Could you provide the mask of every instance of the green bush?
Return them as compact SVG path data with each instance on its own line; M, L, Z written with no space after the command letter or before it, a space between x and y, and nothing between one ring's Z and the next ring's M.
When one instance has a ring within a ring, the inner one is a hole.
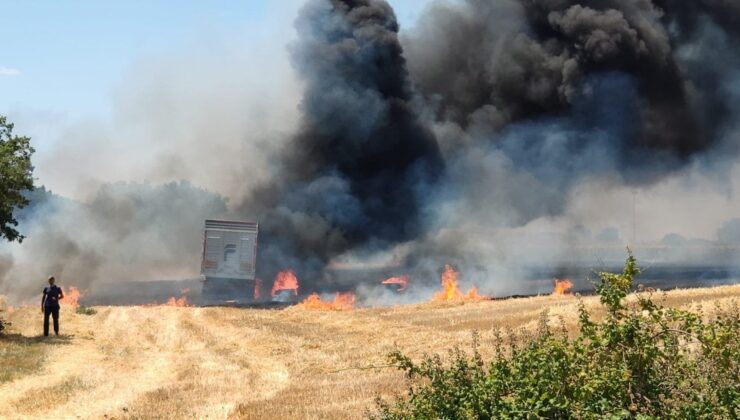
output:
M88 315L93 315L97 313L96 309L95 309L91 307L87 307L83 305L81 305L76 308L76 312L77 314Z
M740 317L736 301L727 308L718 308L712 317L705 316L701 309L695 312L663 307L653 301L650 294L638 294L636 303L628 305L624 301L640 271L630 252L622 274L599 273L598 296L607 313L602 321L594 321L580 301L579 306L580 335L569 339L565 331L552 331L544 313L537 330L532 336L523 338L510 333L507 341L498 332L494 360L486 363L479 353L477 339L473 340L472 356L458 349L451 351L450 361L444 363L439 356L428 356L418 363L398 351L389 355L390 361L404 371L409 381L408 393L391 402L378 398L376 409L369 414L371 418L384 419L597 418L740 418Z

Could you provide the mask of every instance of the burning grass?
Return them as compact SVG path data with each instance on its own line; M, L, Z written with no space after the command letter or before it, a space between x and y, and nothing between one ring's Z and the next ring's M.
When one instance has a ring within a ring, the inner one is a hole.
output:
M68 291L64 291L64 297L61 301L61 305L67 305L73 308L79 307L79 300L82 296L82 294L75 286L71 286Z
M187 288L181 290L181 294L180 297L171 297L167 299L166 305L170 306L183 307L189 306L188 303L188 295L190 290Z
M458 276L459 276L458 272L449 265L445 265L444 269L441 275L441 286L442 290L436 293L431 300L434 302L459 302L470 301L487 300L491 298L478 294L477 288L473 287L466 293L462 292L459 287Z
M131 418L260 418L351 419L363 417L377 395L389 397L404 390L403 373L386 367L385 355L396 349L417 358L428 352L446 354L447 349L470 343L471 330L479 331L482 357L494 357L491 346L497 329L536 330L541 311L547 308L554 321L561 315L570 334L578 334L577 300L552 296L493 301L472 301L462 305L423 304L390 308L356 308L350 311L314 310L301 306L280 310L154 306L120 307L95 307L97 313L89 316L76 314L70 307L62 307L61 332L68 337L56 341L40 338L41 316L37 306L18 308L8 316L14 334L28 341L20 342L0 340L0 354L18 357L17 370L0 387L0 418L17 417L20 411L34 417ZM670 291L662 304L690 308L702 304L709 315L716 304L723 305L740 296L740 286ZM72 388L57 404L34 406L29 396L72 379ZM603 316L597 297L585 297L584 304L597 320Z
M332 300L323 300L318 294L314 293L310 295L299 305L303 308L314 310L329 310L340 311L353 310L356 298L354 294L349 292L343 293L337 292Z
M570 290L573 288L573 283L568 279L554 279L553 283L554 285L553 291L553 295L563 295L570 294Z

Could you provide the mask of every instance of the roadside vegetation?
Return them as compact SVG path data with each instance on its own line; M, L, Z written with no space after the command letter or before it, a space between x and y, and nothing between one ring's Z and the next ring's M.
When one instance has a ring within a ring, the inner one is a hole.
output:
M598 273L597 295L606 314L597 322L581 301L578 306L578 333L570 337L564 324L560 327L544 313L534 334L496 331L492 359L484 361L476 335L470 352L454 349L446 360L438 356L425 356L419 363L399 350L389 354L390 363L404 371L409 384L407 392L391 401L379 398L370 417L377 419L424 419L435 418L460 419L529 418L740 418L740 315L736 300L707 314L700 307L693 310L665 307L656 302L651 293L637 293L635 301L626 299L640 270L630 252L622 273Z

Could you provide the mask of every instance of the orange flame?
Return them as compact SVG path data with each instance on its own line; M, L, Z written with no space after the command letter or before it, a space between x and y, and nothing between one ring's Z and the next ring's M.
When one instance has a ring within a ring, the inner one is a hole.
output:
M179 298L171 297L167 300L166 305L171 306L181 307L185 307L188 306L187 296L189 292L189 288L186 288L181 290L181 297Z
M406 290L408 286L409 280L409 276L403 275L405 276L399 276L391 277L383 281L382 284L387 285L399 285L395 292L402 292Z
M79 307L79 300L81 296L82 298L82 294L75 286L70 286L68 293L64 293L64 297L62 300L63 303L70 306L71 308L75 309Z
M478 294L477 287L472 287L466 295L460 290L458 280L458 272L453 269L450 265L446 265L441 276L441 282L442 290L438 292L433 296L432 301L439 302L473 301L480 300L486 300L490 298L487 296Z
M254 300L258 300L261 298L262 292L262 280L256 277L255 282L253 296Z
M434 301L455 301L462 300L463 295L458 286L458 274L450 265L446 265L441 276L441 285L443 290L435 294L433 298Z
M291 290L294 296L297 296L297 293L299 285L298 280L294 272L290 269L281 271L277 274L273 282L273 286L271 292L272 297L276 297L280 290Z
M573 283L568 279L559 279L555 278L554 281L554 286L553 295L564 295L569 294L572 287L573 287Z
M336 293L335 297L333 301L324 301L317 293L313 293L306 298L300 305L301 306L308 309L323 310L334 310L338 311L347 310L352 310L355 302L355 295L350 292L344 293Z
M472 287L468 292L465 297L466 300L484 300L489 299L489 297L484 295L480 295L478 292L477 287Z

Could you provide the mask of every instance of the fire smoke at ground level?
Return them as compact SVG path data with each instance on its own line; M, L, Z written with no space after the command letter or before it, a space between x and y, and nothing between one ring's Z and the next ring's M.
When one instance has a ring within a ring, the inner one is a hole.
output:
M740 241L740 164L738 160L740 85L740 55L737 51L739 9L723 2L526 0L437 2L426 10L413 28L401 33L392 8L383 0L308 0L295 21L296 39L289 47L290 60L302 88L298 117L286 133L246 141L238 134L230 145L211 152L245 150L243 168L214 170L213 180L236 179L243 190L222 195L186 183L105 185L84 200L76 202L38 190L21 221L27 243L0 248L0 292L24 301L41 291L37 281L51 274L95 296L110 296L109 283L197 277L201 222L206 218L257 219L261 226L257 276L267 283L287 267L301 280L301 295L354 291L359 305L370 287L393 293L379 283L392 276L410 276L410 287L402 296L434 295L445 263L459 271L462 290L477 286L481 295L550 293L552 278L570 278L577 291L591 268L602 269L593 249L617 249L621 256L606 259L605 266L622 259L624 245L634 245L636 256L654 266L693 265L692 272L711 264L703 273L667 275L662 280L680 278L697 283L734 276ZM136 114L137 125L152 142L164 131L157 116L178 110L150 108L150 95L124 97L127 107L152 111ZM183 176L197 166L189 151L203 146L186 135L170 157ZM360 268L358 278L348 279L335 268L372 266L377 260L399 270L370 276ZM196 90L192 85L173 87L171 76L147 82L174 91ZM195 124L183 117L182 132L212 133ZM185 108L193 111L210 102L194 97ZM123 287L123 301L139 293L133 285ZM272 295L266 283L261 296ZM179 297L180 284L170 296Z
M314 292L295 292L291 289L286 289L287 293L276 293L274 297L269 294L256 299L253 303L244 303L240 305L264 308L276 308L297 305L304 302L314 309L333 310L418 304L426 302L448 302L452 303L505 298L512 296L525 296L554 294L559 295L579 293L586 295L592 294L594 290L589 278L594 279L594 267L574 267L548 271L533 272L531 277L517 281L518 289L510 289L505 293L494 293L484 290L479 292L475 282L464 272L458 272L449 266L444 268L436 278L426 281L408 276L404 289L400 290L396 283L384 284L389 278L378 272L368 272L365 280L357 283L357 272L332 284L326 284L324 289ZM112 283L96 283L93 289L82 289L78 291L78 302L83 305L145 305L200 306L204 304L201 294L202 281L198 279L186 280L124 282ZM715 267L649 266L638 279L636 283L652 289L667 290L679 288L718 286L736 284L740 279L736 272ZM616 272L620 271L620 266L598 268ZM244 291L246 296L253 290L246 281ZM29 305L36 305L36 299L24 301ZM9 302L15 305L25 302L16 300ZM71 300L67 299L62 304L70 304ZM221 304L228 306L228 301Z

